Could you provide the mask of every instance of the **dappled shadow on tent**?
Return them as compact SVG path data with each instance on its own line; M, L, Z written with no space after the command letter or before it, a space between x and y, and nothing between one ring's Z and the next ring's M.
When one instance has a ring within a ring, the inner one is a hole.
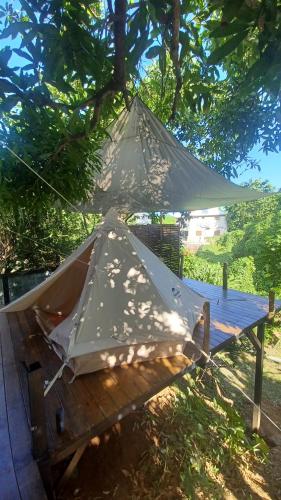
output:
M69 366L76 375L131 362L176 355L184 353L195 361L201 357L200 349L193 342L193 334L194 328L201 317L204 299L190 289L175 275L146 247L130 232L128 227L119 220L117 214L113 211L106 216L105 220L82 247L75 252L73 258L69 257L67 267L65 262L47 281L3 310L9 312L28 309L34 310L37 321L63 362Z
M101 152L103 167L100 174L93 179L93 186L88 198L88 202L79 208L85 212L105 212L112 207L125 212L141 212L165 210L170 211L181 211L220 206L241 201L251 200L259 198L262 194L236 185L228 181L222 176L204 165L187 151L166 129L163 125L137 96L132 103L130 111L124 110L108 131L110 137L106 140Z

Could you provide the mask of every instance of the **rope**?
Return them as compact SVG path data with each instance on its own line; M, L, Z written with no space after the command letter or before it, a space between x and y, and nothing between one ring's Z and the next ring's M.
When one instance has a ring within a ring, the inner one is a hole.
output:
M42 244L42 240L37 240L28 236L23 235L20 233L11 229L6 227L7 226L2 226L4 229L16 235L34 242L34 243L43 245L46 249L51 250L57 252L57 249L47 244L43 243ZM85 265L88 266L89 264L77 258L76 261ZM65 258L69 257L69 255L60 252L60 255Z
M35 170L29 165L11 149L6 145L5 144L6 149L15 157L22 163L34 174L52 190L61 198L74 210L79 213L79 211L76 206L75 206L62 194L54 187L43 177Z
M11 149L6 145L3 146L14 156L22 163L34 174L52 190L69 205L72 209L78 213L80 213L80 212L76 206L75 206L62 194L53 186L42 176L26 162L20 157ZM82 214L83 222L85 231L88 236L89 234L85 214Z
M48 383L44 391L44 396L45 398L51 388L53 386L57 379L61 377L64 369L66 367L66 363L65 361L56 373L52 380Z
M250 397L241 387L234 383L232 379L222 371L221 367L213 360L213 358L200 348L199 347L199 351L207 358L208 362L210 362L218 369L225 379L241 393L254 407L258 408L263 416L281 433L281 429L276 422L273 421L266 412L259 407ZM213 375L211 376L215 379Z

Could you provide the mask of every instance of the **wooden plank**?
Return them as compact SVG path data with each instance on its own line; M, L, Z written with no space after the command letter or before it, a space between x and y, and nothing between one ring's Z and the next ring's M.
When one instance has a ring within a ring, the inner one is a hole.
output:
M76 451L59 482L57 487L57 491L60 493L67 482L73 473L79 462L87 446L87 444L82 444Z
M3 328L2 323L0 326L0 440L1 444L0 465L0 491L3 498L10 498L15 500L20 499L20 495L15 472L11 447L6 403L5 384L4 373L2 349L2 338L6 333Z
M4 358L4 370L7 412L10 440L14 467L21 499L31 500L44 499L45 494L36 463L33 459L31 452L31 435L23 402L19 380L13 350L8 322L4 315L0 315L1 327L3 328L2 341L2 346Z
M209 356L210 342L210 305L209 301L206 301L203 305L203 311L204 331L202 347L203 351L206 353L207 357Z
M228 268L227 263L224 263L223 266L223 289L226 290L228 289Z
M265 326L263 324L258 326L257 336L260 343L260 348L256 347L256 363L255 376L254 397L254 401L255 405L253 409L252 426L252 431L258 432L260 428L261 414L262 389L263 368L264 348L264 330Z
M6 317L7 318L10 330L12 333L12 340L15 357L19 379L25 410L27 417L29 428L30 426L30 407L29 402L28 383L27 370L26 357L26 353L22 339L22 333L20 330L17 315L15 314L7 314Z
M111 397L109 393L104 390L100 385L95 383L93 378L90 378L86 376L81 376L81 382L83 383L84 387L88 393L89 397L93 399L97 405L100 411L105 418L109 417L119 410L119 409L115 402Z
M35 459L42 458L48 454L48 446L46 428L46 421L44 399L43 377L41 363L34 363L29 366L28 374L29 388L29 395L31 419L32 443L32 452Z

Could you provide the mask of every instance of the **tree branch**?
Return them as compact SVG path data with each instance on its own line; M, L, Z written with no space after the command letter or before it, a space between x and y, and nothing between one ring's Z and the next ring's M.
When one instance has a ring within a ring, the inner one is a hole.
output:
M169 121L173 120L175 117L179 97L182 86L182 79L180 63L179 58L179 42L180 20L180 0L172 0L172 36L170 53L174 68L174 71L176 79L176 85L173 102L171 115Z
M113 30L115 51L114 62L114 68L113 75L106 85L93 94L92 96L75 108L76 109L80 109L87 106L94 105L94 112L91 121L91 130L94 130L98 125L102 109L104 102L109 96L113 97L118 92L122 91L127 104L126 95L127 95L126 86L126 73L125 66L126 48L125 44L126 34L126 20L127 0L115 0L115 11L113 15ZM58 147L52 158L57 157L67 145L77 140L82 139L86 136L86 133L79 133L68 138ZM109 11L111 11L112 6L112 2L108 1Z

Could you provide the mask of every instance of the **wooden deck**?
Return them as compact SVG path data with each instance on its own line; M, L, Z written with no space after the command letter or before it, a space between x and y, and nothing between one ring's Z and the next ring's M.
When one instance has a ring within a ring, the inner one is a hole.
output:
M224 290L222 287L208 284L204 282L188 279L183 279L183 282L210 302L210 353L214 354L224 349L228 344L258 325L267 321L269 310L269 303L268 298L245 293L230 289ZM197 340L200 343L203 334L203 330L201 326L196 334ZM275 301L275 310L281 309L281 301Z
M91 438L98 435L128 414L136 409L157 393L193 367L192 361L183 355L167 359L160 359L108 369L78 377L73 383L69 384L73 374L67 367L64 371L62 378L58 379L44 400L40 400L45 412L47 450L43 450L42 461L46 462L46 451L48 458L48 467L52 467L88 444ZM27 428L31 421L27 365L38 361L43 369L43 380L51 380L61 365L61 361L55 353L39 334L38 327L32 315L27 313L11 313L6 315L2 314L2 336L7 339L12 350L11 337L12 339L17 367L13 366L13 377L19 377L18 384L21 388L20 395L11 390L15 400L21 404L21 413L17 410L17 417ZM64 412L64 432L58 433L56 414L62 407ZM30 432L27 432L28 440L24 447L31 457L30 462L36 467L35 462L32 462ZM16 439L21 425L12 429L11 436ZM0 477L0 492L6 479L5 475ZM3 422L3 428L8 432L8 425ZM11 475L10 487L14 489L14 484ZM44 497L39 495L29 498L40 499ZM45 429L40 428L40 440ZM7 403L3 401L1 406L5 409ZM40 467L40 455L37 459ZM11 457L11 468L13 464L13 457ZM8 446L7 454L12 447ZM1 386L4 393L5 387Z
M71 473L91 438L101 433L130 412L135 410L163 388L192 368L192 362L184 356L152 361L113 368L78 377L72 384L68 383L72 375L69 369L65 369L62 378L58 379L46 397L38 404L29 397L30 392L28 384L29 376L27 366L35 362L40 362L43 381L51 380L61 365L60 359L38 333L38 327L31 313L0 314L1 355L0 394L0 435L1 439L0 478L0 498L4 500L21 498L31 500L44 499L44 493L36 464L31 453L33 434L33 454L36 458L45 482L52 481L51 469L59 462L67 458L72 457L65 476ZM210 326L210 349L213 354L224 348L229 342L258 325L263 325L268 317L268 299L231 290L225 291L220 287L192 280L183 280L186 284L204 297L210 302L211 317ZM36 413L45 415L45 425L34 425L34 417L30 411L30 403ZM64 432L59 432L57 414L63 409L64 415ZM201 342L204 327L200 325L196 333L197 340ZM34 438L39 435L39 446L34 450ZM55 485L49 484L48 496ZM39 389L39 396L42 397L43 383ZM275 308L281 308L280 300ZM33 432L29 431L33 425Z
M46 497L37 466L33 459L31 452L31 435L26 412L23 401L18 374L16 367L14 353L6 317L2 314L0 317L0 342L1 346L0 355L0 442L1 446L0 457L0 498L4 500L16 500L20 499L27 500L44 500Z

